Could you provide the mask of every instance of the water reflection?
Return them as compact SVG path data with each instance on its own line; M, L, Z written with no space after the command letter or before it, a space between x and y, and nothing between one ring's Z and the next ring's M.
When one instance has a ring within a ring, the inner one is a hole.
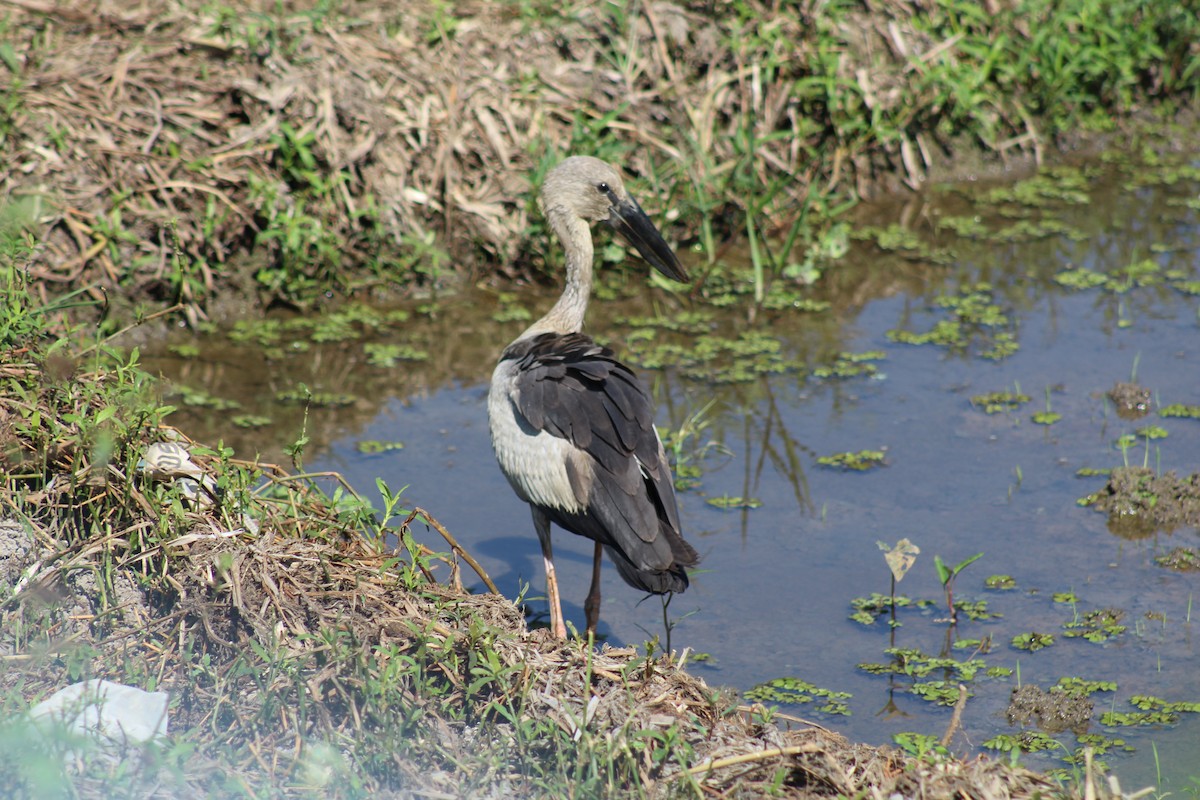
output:
M1041 212L1004 199L984 208L972 202L992 187L969 186L860 212L854 229L897 227L879 242L861 242L806 294L830 304L825 312L767 311L751 317L740 302L716 311L704 335L733 337L748 332L778 340L782 369L732 384L687 377L677 369L643 370L659 403L659 424L676 430L704 410L698 447L713 441L696 487L680 494L682 524L705 559L691 589L670 606L675 643L712 656L697 668L711 680L743 688L788 675L851 694L851 716L826 721L852 737L878 743L905 729L941 735L949 712L913 694L909 677L868 675L858 664L887 662L889 645L966 660L973 650L954 647L959 639L991 640L988 665L1021 669L1022 681L1048 687L1068 675L1117 681L1118 692L1097 699L1123 709L1137 692L1178 700L1200 700L1190 616L1195 576L1165 570L1152 559L1177 545L1200 545L1193 528L1131 540L1114 537L1104 516L1076 506L1076 499L1103 486L1103 478L1077 478L1079 467L1113 467L1124 459L1112 442L1138 425L1118 418L1104 393L1133 372L1159 403L1200 403L1197 336L1198 248L1194 183L1144 187L1116 174ZM526 325L497 292L472 288L450 299L411 305L404 324L357 330L357 338L325 344L283 342L273 355L233 347L222 337L204 340L199 358L183 360L161 352L144 359L174 382L240 403L237 410L182 409L175 422L201 441L223 440L244 456L281 460L284 445L307 434L307 467L339 469L366 495L380 476L437 516L481 562L506 595L536 597L543 591L539 551L525 507L513 497L492 459L485 413L486 382L500 348ZM889 340L889 331L927 332L950 317L942 298L981 285L1021 347L1006 359L979 358L997 329L976 325L966 348L905 345ZM704 303L647 289L630 274L606 287L616 300L593 304L588 329L620 353L639 351L618 319L672 315ZM916 541L923 555L898 590L935 603L925 610L901 610L896 628L849 621L852 599L889 591L890 578L876 542ZM601 632L614 642L639 642L662 627L660 607L627 590L609 568ZM1013 678L975 679L962 728L972 747L1010 729L1003 718ZM1200 421L1157 420L1171 435L1127 455L1158 470L1196 471ZM590 561L588 542L557 532L554 546L567 616L581 626ZM953 564L979 551L985 555L957 578L956 597L986 603L999 617L948 624L933 555ZM1128 631L1100 643L1064 637L1075 616L1106 608L1121 609ZM817 379L810 371L843 353L885 352L875 376ZM883 448L888 466L860 475L819 467L817 456ZM277 404L276 397L300 385L355 398L340 409ZM972 395L1018 387L1033 400L1016 411L987 415L971 404ZM1140 752L1123 762L1129 786L1153 779L1148 734L1119 730ZM377 367L363 349L369 341L409 343L429 358ZM1063 270L1082 268L1122 279L1119 288L1080 290L1063 286ZM1153 734L1163 752L1200 735L1200 723L1186 716L1175 728ZM1013 636L1031 632L1055 634L1056 644L1034 653L1012 647ZM554 291L527 287L515 305L544 310ZM762 507L723 510L705 502L719 496L757 498ZM694 347L697 335L656 329L652 341ZM229 424L235 414L270 416L270 427L242 429ZM996 573L1014 576L1014 591L987 591L983 579ZM361 441L403 442L401 449L364 455ZM1048 403L1063 419L1048 427L1030 422ZM1149 258L1159 269L1143 275L1129 268ZM1071 605L1053 599L1068 590L1079 598Z

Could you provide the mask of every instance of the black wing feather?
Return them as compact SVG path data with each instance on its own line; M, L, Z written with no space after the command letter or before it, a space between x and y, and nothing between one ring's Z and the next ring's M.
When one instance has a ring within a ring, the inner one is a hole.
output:
M648 392L629 368L617 361L613 353L582 334L545 333L513 343L501 357L517 361L517 377L513 401L517 410L534 428L567 440L594 460L594 479L587 509L579 514L552 508L542 509L560 526L605 544L625 581L648 592L682 591L688 585L684 568L698 562L696 551L681 538L672 478L653 425L653 405Z

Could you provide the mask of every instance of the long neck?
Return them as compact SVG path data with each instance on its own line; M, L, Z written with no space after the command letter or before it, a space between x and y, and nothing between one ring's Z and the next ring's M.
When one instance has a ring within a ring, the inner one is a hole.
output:
M576 215L564 213L549 213L548 219L551 229L563 245L565 251L567 280L563 293L557 302L543 317L526 329L520 339L543 332L572 333L581 331L590 295L593 277L593 244L590 230L586 222Z

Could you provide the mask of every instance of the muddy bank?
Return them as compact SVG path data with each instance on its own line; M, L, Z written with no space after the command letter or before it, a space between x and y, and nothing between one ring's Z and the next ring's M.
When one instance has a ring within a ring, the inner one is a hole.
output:
M451 283L472 274L524 275L541 268L545 252L530 187L564 152L587 152L623 164L678 241L703 243L753 230L792 239L845 199L924 184L929 175L1040 159L1083 129L1071 119L1097 113L1112 123L1194 86L1198 48L1186 20L1158 19L1148 10L1129 22L1159 47L1156 56L1098 76L981 73L973 94L955 87L972 76L975 39L1022 47L1034 58L1045 42L1034 24L1065 25L1052 7L1023 13L1002 4L957 32L953 12L898 2L872 3L869 10L825 6L717 8L707 3L585 4L566 14L540 4L431 4L281 7L271 3L103 2L85 10L11 0L3 6L13 51L4 64L12 74L0 143L0 194L10 206L4 225L28 228L39 244L28 260L47 297L82 287L104 314L127 316L129 305L179 306L193 324L222 296L254 297L263 302L306 302L327 292L352 293ZM1088 57L1113 60L1120 52L1099 50ZM1076 47L1098 46L1072 34Z

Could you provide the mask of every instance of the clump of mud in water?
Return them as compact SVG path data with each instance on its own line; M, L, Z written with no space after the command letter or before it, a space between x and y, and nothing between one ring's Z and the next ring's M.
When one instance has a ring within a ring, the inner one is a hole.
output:
M1191 572L1200 571L1200 551L1195 548L1180 546L1163 555L1155 558L1156 563L1166 568L1181 572Z
M1200 473L1181 478L1170 472L1159 475L1152 470L1140 467L1119 467L1113 469L1107 487L1083 499L1083 503L1107 514L1111 532L1126 538L1139 538L1157 531L1168 531L1181 526L1200 527Z
M1092 700L1085 695L1054 689L1048 692L1036 686L1027 684L1013 689L1010 704L1006 712L1006 716L1010 725L1026 725L1035 718L1040 729L1048 733L1058 733L1069 730L1078 735L1085 732L1090 722L1094 707Z
M1137 419L1143 417L1149 412L1151 405L1151 391L1147 388L1132 382L1117 382L1107 395L1115 405L1118 416L1124 419Z

